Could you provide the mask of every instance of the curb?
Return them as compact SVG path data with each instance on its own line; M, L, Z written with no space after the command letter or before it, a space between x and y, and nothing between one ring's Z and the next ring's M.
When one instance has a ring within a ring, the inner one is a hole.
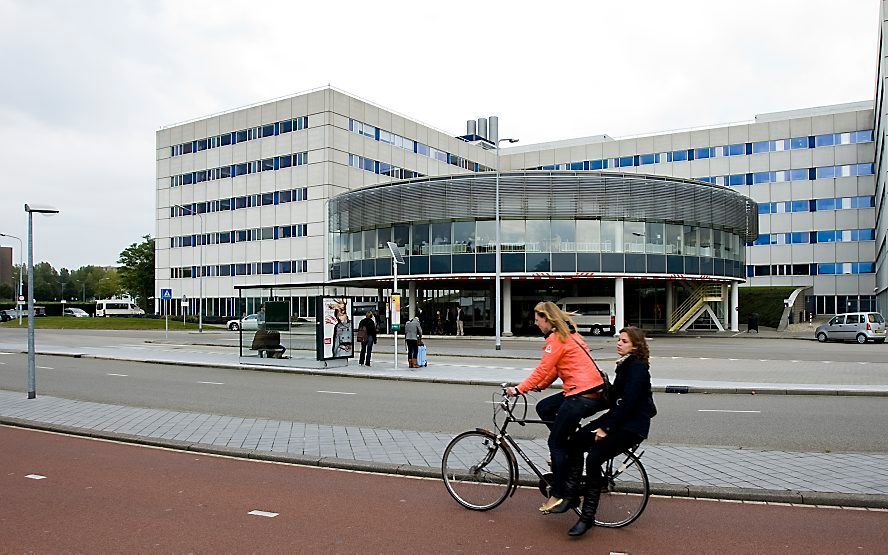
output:
M37 355L153 364L238 370L248 370L266 372L382 380L463 385L499 386L503 381L490 379L474 379L440 378L418 375L390 375L360 372L355 373L338 371L334 369L315 369L292 367L281 367L228 363L207 363L184 361L169 361L137 359L70 352L48 352L36 351ZM753 387L688 386L678 383L653 386L652 391L660 393L694 394L807 395L873 397L888 397L888 386L881 390L873 389L832 389L815 386L790 389L769 386L765 384ZM23 355L27 352L19 350L15 352ZM550 386L551 390L561 386Z
M161 448L255 460L376 473L427 478L441 478L440 470L436 468L342 459L331 457L319 457L234 448L169 439L154 438L38 422L12 417L0 417L0 425L31 429ZM888 509L888 494L857 494L788 490L777 490L667 484L652 484L650 486L652 495L746 501L787 503L806 505L820 505ZM538 481L519 478L519 485L538 487Z

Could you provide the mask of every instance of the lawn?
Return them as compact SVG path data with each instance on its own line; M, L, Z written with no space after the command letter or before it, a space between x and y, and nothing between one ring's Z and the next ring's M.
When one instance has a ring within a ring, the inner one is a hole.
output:
M165 319L143 318L90 318L56 317L35 317L35 327L41 329L85 329L108 330L165 330ZM199 329L197 323L189 322L183 325L182 319L169 318L169 329L178 331ZM18 327L18 320L16 319L0 324L1 328L6 328ZM225 329L221 326L212 326L204 323L204 329ZM23 318L21 327L27 327L27 318Z

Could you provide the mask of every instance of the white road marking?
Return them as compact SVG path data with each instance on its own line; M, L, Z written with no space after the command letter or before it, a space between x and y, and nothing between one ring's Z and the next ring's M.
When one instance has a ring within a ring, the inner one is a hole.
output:
M31 474L24 476L27 478L37 480L41 480L46 478L47 477L42 475L36 474Z
M790 362L794 363L798 363L801 361L797 360L792 360Z
M0 355L12 355L15 353L5 352L0 352Z
M111 376L128 377L128 375L124 374L112 373L108 373L105 375Z
M5 362L0 361L0 365L4 365L7 363Z
M730 413L762 413L758 410L738 410L716 409L698 409L698 412L707 412Z
M248 513L249 515L260 516L264 517L273 518L279 515L279 513L265 511L257 510L253 510Z
M730 361L736 361L740 359L732 358L727 359Z
M770 362L766 359L759 359L759 362Z
M37 369L52 370L54 370L54 368L50 367L40 366L36 366Z
M833 362L831 361L820 361L821 363L826 364L830 364Z
M336 394L345 395L355 395L357 394L352 392L348 392L330 391L321 390L316 392L319 393Z
M870 363L863 361L865 362L860 362L859 360L858 364L862 365L866 365Z
M710 360L710 358L700 357L699 360Z
M672 358L670 359L677 360L681 359L684 357L674 356L673 356L669 358Z
M196 382L200 384L219 385L224 385L224 383L222 382L218 382L202 381Z

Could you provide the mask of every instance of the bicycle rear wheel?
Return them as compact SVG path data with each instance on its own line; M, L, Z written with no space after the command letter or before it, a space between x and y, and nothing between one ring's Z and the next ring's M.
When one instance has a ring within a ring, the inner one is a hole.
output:
M442 477L448 492L458 503L469 509L482 511L494 508L503 502L512 490L516 477L516 463L513 455L506 445L497 443L496 437L492 434L479 431L469 431L456 436L445 449L442 460Z
M650 489L647 474L639 459L632 453L627 451L602 464L603 481L598 509L595 521L598 526L613 528L627 526L638 518L644 510L649 499Z

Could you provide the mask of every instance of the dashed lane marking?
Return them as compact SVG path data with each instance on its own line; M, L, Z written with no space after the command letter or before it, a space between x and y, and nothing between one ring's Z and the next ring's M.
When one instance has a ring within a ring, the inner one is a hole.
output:
M54 369L53 367L37 366L35 367L38 369L51 370L55 370Z
M200 381L196 382L200 384L217 385L224 385L224 383L222 382L201 381Z
M47 477L42 475L36 474L30 474L25 476L25 478L27 478L37 480L41 480L46 478Z
M319 393L336 394L343 395L356 395L356 393L350 392L330 391L321 390L316 392Z
M257 510L253 510L247 513L250 514L248 515L267 517L269 518L273 518L279 515L279 513L265 511Z
M706 412L729 413L762 413L758 410L739 410L717 409L698 409L698 412Z
M127 377L129 376L125 374L111 373L107 373L106 375L110 376Z

